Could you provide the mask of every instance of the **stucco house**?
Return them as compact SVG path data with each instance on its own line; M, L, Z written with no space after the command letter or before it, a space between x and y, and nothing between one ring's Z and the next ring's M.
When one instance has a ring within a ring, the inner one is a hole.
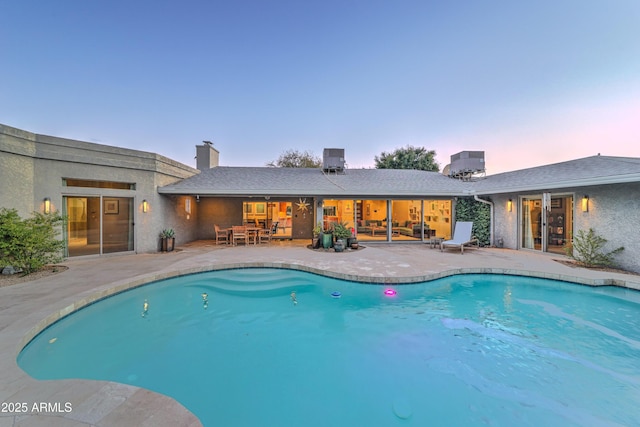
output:
M592 228L608 240L611 247L625 246L616 261L626 269L640 272L640 158L596 156L473 179L460 179L438 173L412 170L347 169L326 159L322 169L218 166L219 153L209 144L197 146L198 170L157 154L35 134L0 124L0 207L16 208L23 217L34 211L57 209L69 218L64 233L68 256L99 255L117 252L150 252L158 250L158 234L164 227L176 230L177 244L214 237L214 223L224 227L246 223L275 228L275 238L310 239L315 224L327 225L337 221L346 222L363 242L423 243L434 236L447 238L452 234L457 199L471 196L491 206L491 244L521 250L563 253L563 248L577 231ZM330 149L328 154L335 155L340 150Z

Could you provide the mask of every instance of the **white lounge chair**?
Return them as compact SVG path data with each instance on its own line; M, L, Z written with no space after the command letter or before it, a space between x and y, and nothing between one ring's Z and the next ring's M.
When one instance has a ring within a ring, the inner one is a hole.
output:
M473 222L457 222L455 226L453 238L450 240L446 240L440 243L440 250L443 251L447 247L459 247L462 255L464 252L464 246L469 245L474 243L478 246L478 240L472 236L472 232Z

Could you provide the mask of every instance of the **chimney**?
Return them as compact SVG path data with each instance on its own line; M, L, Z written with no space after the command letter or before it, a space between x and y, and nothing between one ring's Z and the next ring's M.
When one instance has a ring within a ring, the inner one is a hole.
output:
M214 148L212 141L203 141L203 145L196 145L196 151L197 169L202 171L219 166L219 151Z

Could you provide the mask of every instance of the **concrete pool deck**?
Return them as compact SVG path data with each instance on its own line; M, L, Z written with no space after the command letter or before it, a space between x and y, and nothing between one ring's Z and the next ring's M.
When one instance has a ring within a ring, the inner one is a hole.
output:
M169 253L106 256L68 260L62 263L70 269L52 276L0 289L0 427L25 427L152 426L156 427L201 426L199 420L178 402L166 396L133 386L104 381L74 380L38 381L30 377L17 366L16 357L26 343L49 324L82 306L116 292L144 283L180 274L230 267L279 266L326 274L335 277L379 283L392 283L428 280L460 273L491 273L514 274L571 281L589 285L613 285L640 290L640 276L570 267L555 260L567 258L560 255L492 248L470 249L463 255L453 250L441 252L426 245L371 244L361 250L339 253L309 250L305 246L307 242L275 242L269 245L231 247L224 245L217 246L210 241L198 241L179 247L177 251Z

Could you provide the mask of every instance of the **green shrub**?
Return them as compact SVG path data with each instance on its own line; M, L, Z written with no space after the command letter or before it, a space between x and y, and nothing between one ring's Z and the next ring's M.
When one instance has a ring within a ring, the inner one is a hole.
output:
M588 232L580 230L576 233L573 239L573 244L565 247L565 253L570 257L588 267L603 266L613 266L615 263L613 257L624 249L624 247L617 248L612 251L605 253L602 249L607 242L607 240L597 234L591 227Z
M48 264L59 262L63 259L62 252L64 245L64 241L56 239L60 232L59 227L63 222L63 217L57 213L43 214L34 212L31 218L23 219L18 215L17 210L13 209L1 208L0 213L0 267L11 266L17 269L21 269L27 274L38 270Z

